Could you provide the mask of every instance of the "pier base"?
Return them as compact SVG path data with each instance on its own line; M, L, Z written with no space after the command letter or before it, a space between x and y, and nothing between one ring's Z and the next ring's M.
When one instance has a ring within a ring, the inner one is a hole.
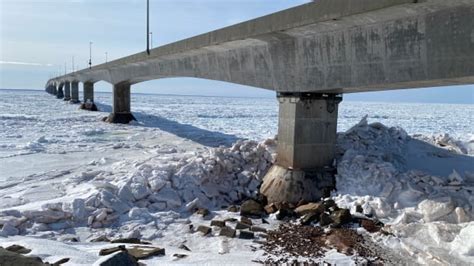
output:
M71 98L69 102L73 104L76 104L80 102L79 99L79 85L77 81L73 81L75 82L71 82Z
M335 186L334 177L335 171L332 167L335 156L335 151L337 127L338 105L342 100L341 96L329 94L295 93L280 94L278 95L279 105L279 116L277 158L275 164L264 177L260 192L267 197L269 202L285 202L297 204L300 200L311 201L317 201L328 195Z
M64 87L64 101L69 101L71 100L70 83L71 82L65 82Z
M116 123L127 124L135 119L131 112L130 103L131 98L130 97L130 92L131 84L127 82L122 82L114 85L113 92L113 112L106 118L105 122Z
M57 99L61 99L64 98L63 87L63 85L59 85L57 89L56 94Z
M83 102L80 107L80 109L92 111L98 111L98 109L94 102L94 83L90 82L84 82L83 87Z

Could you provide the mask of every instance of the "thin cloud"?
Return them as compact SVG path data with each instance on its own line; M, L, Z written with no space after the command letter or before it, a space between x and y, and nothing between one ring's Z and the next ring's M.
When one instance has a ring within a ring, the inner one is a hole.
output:
M0 61L0 64L13 65L33 66L44 66L49 67L54 66L51 64L45 64L29 62L25 62L7 61Z

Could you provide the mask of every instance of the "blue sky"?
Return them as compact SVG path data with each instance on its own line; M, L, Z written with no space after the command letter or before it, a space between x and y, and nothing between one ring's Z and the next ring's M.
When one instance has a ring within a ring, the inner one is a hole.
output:
M89 52L89 41L93 41L93 63L104 63L106 51L110 60L143 51L145 47L145 20L146 0L0 0L0 88L19 89L41 89L48 77L64 72L64 65L66 61L68 73L72 68L72 56L76 67L81 69L87 67ZM179 40L308 2L308 0L151 0L151 26L154 47ZM175 78L144 82L133 86L133 92L235 96L275 97L274 92L227 83L186 78ZM352 94L344 98L350 100L362 100L426 102L474 103L474 86L461 86L430 89L404 90L384 92ZM100 91L111 91L111 85L100 81L95 87Z

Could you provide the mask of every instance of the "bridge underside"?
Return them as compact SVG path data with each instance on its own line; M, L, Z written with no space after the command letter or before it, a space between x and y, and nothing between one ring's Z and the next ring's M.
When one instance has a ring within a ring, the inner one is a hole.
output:
M296 202L301 199L316 200L323 196L326 189L334 185L331 170L336 140L337 106L341 99L338 94L382 90L468 84L474 84L474 0L321 0L316 2L189 39L152 50L150 55L141 53L50 80L47 85L48 91L60 97L63 84L84 82L85 95L93 101L93 82L106 81L114 85L113 113L107 119L112 122L128 122L133 119L130 107L130 89L133 84L149 80L172 77L192 77L223 81L273 90L278 93L280 103L277 162L265 179L261 191L272 201ZM252 33L245 36L241 32ZM296 23L295 18L302 18Z

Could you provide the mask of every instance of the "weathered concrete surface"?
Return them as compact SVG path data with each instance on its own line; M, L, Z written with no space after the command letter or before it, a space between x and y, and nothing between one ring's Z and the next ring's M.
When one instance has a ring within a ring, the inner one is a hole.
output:
M98 109L94 102L94 84L91 82L85 82L83 88L83 103L81 104L80 109L92 111L98 111Z
M71 82L67 81L64 84L64 101L70 101L71 99L71 93L70 86Z
M130 102L131 98L130 97L130 90L131 84L127 82L122 82L124 83L115 84L113 90L113 111L105 121L112 123L117 123L128 124L131 120L136 120L131 113Z
M287 10L154 49L149 56L144 52L53 79L51 81L76 80L94 82L102 80L115 84L126 82L132 84L148 80L169 77L194 77L231 82L283 92L313 92L340 93L474 83L474 2L470 0L428 0L424 1L402 0L322 0Z
M84 95L83 101L84 103L90 101L90 102L94 102L94 83L90 82L85 82L83 85L83 97Z
M325 197L329 197L331 192L335 187L335 177L333 172L329 170L325 171L324 169L316 170L297 170L291 169L275 164L270 169L264 177L262 185L260 189L260 193L266 196L267 200L272 203L285 202L296 204L302 200L309 202L316 202Z
M264 177L260 191L271 202L290 202L295 204L301 200L312 201L319 201L321 197L326 197L331 190L335 188L334 179L333 162L335 155L335 149L337 129L338 105L342 100L341 96L304 93L302 94L278 94L279 104L279 114L277 156L275 164Z
M63 88L64 84L62 83L58 85L58 87L56 95L57 98L60 99L64 98Z
M81 102L79 100L79 82L75 81L74 81L72 82L71 83L71 96L70 103L74 103L73 104Z
M314 169L332 165L335 152L335 148L337 128L338 105L342 100L341 96L332 95L310 94L278 95L279 105L278 143L276 163L281 166L293 169Z

